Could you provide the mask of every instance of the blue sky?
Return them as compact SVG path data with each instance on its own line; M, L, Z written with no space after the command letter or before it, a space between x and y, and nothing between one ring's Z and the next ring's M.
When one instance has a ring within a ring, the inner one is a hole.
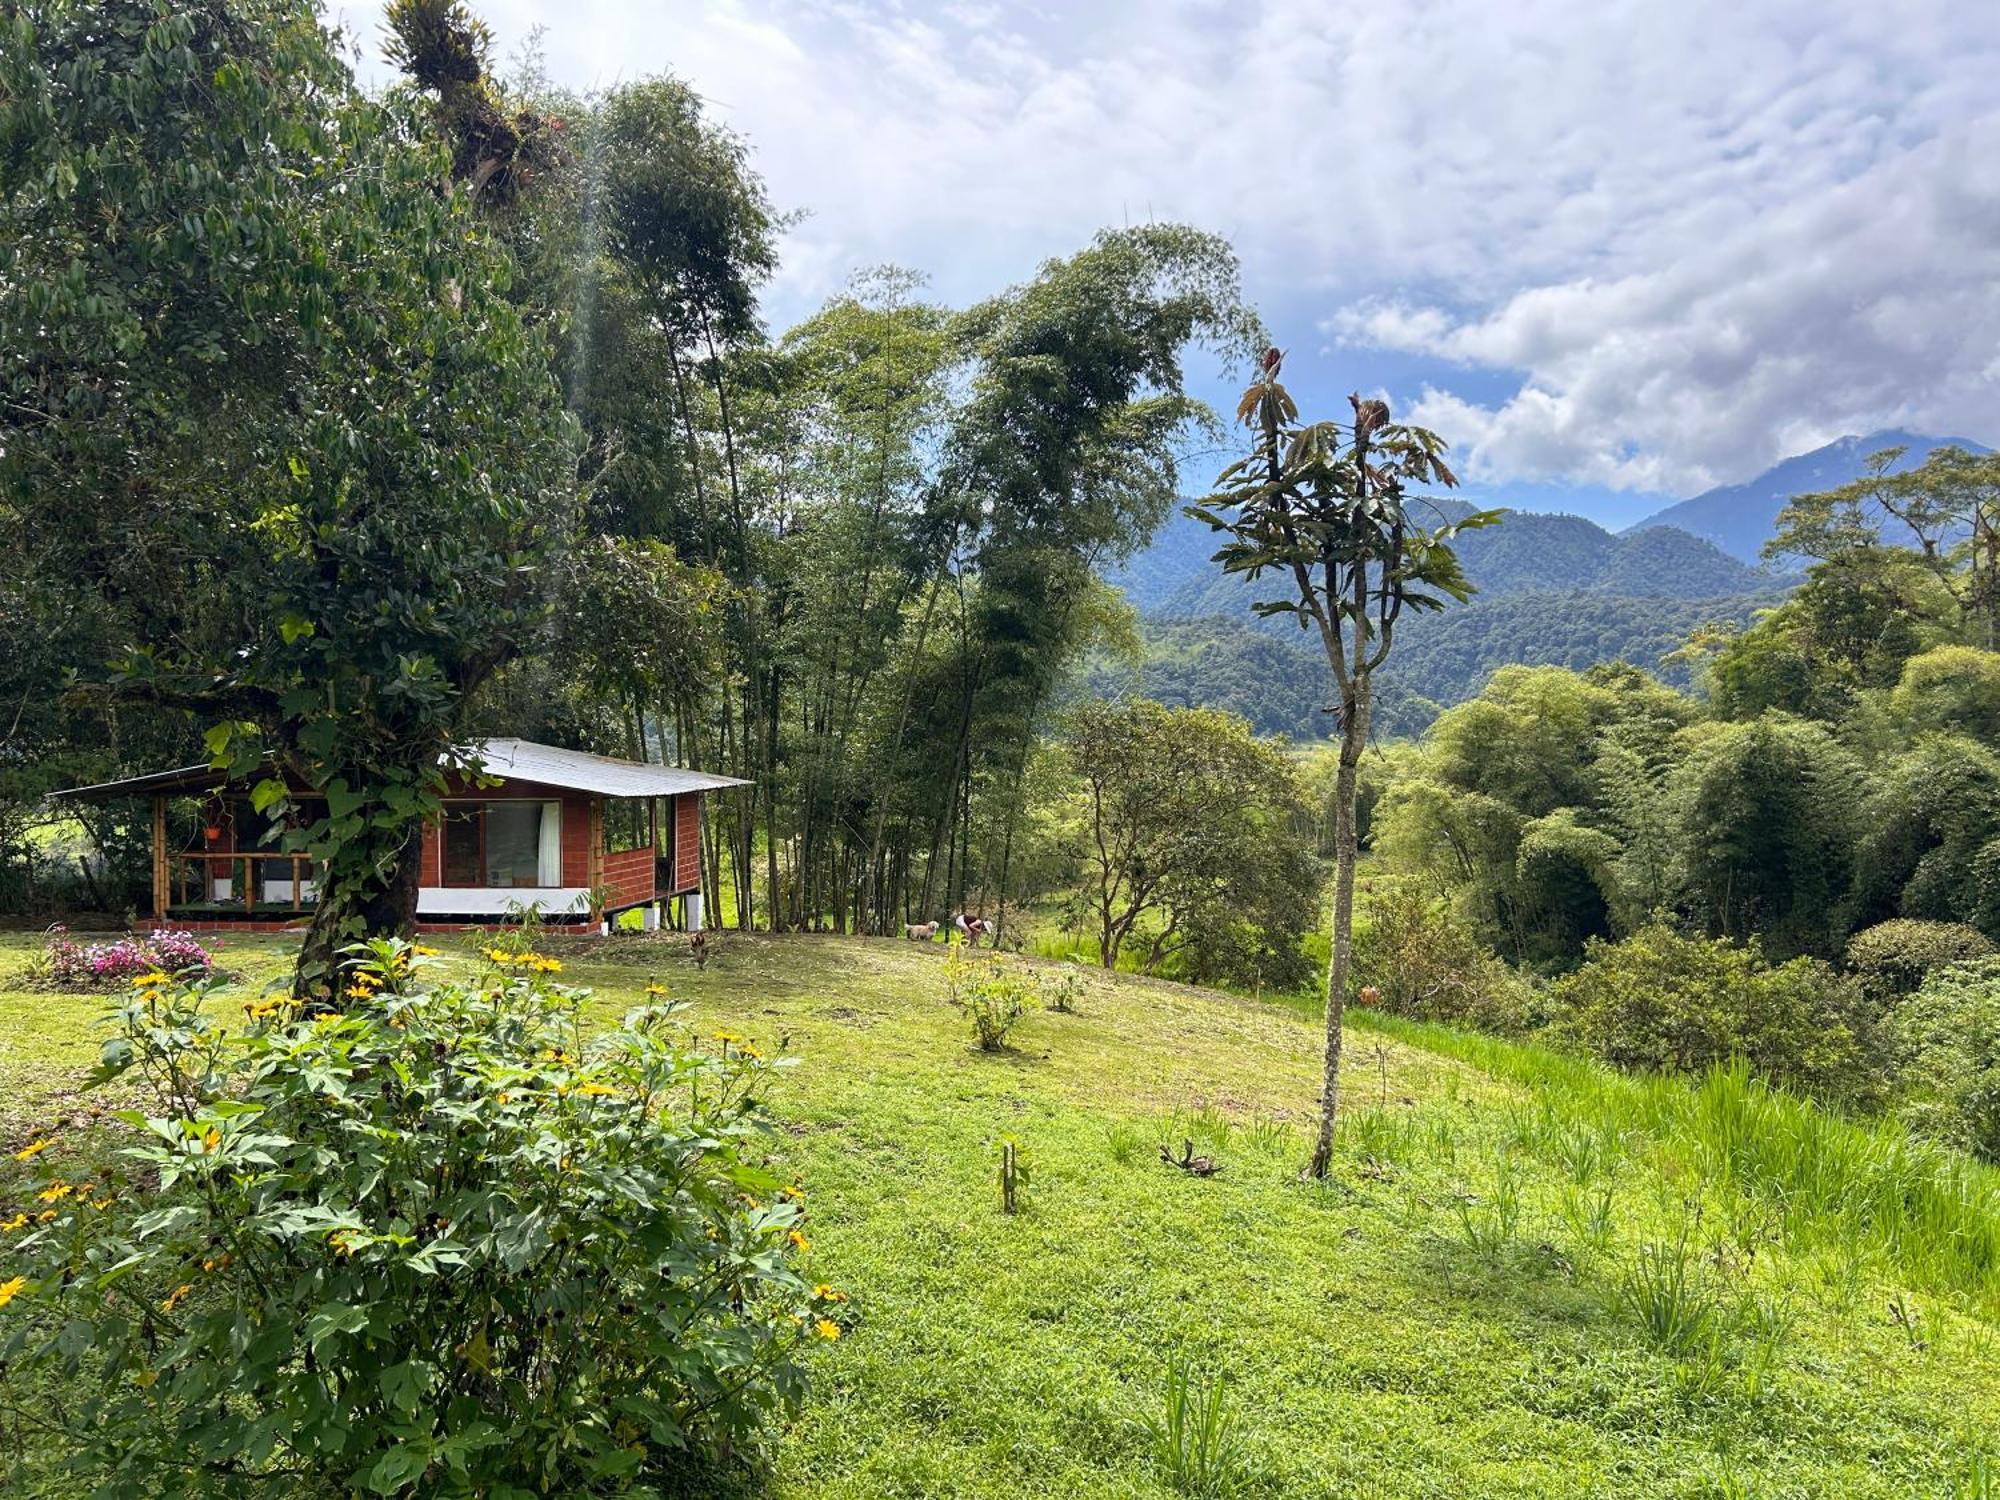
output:
M1446 435L1473 494L1537 509L1569 509L1615 525L1844 434L1890 428L2000 439L2000 6L1956 0L1675 0L1417 0L1374 8L1248 0L1100 0L1100 4L899 4L854 0L474 0L507 54L540 26L546 68L580 90L667 70L688 79L752 146L778 205L805 210L765 304L774 332L800 318L861 268L892 261L927 273L939 298L961 304L1024 276L1108 223L1175 219L1229 235L1243 257L1247 290L1287 350L1289 382L1311 412L1360 387ZM380 50L376 4L329 6L370 57ZM1200 392L1227 401L1242 380L1196 361L1189 374Z

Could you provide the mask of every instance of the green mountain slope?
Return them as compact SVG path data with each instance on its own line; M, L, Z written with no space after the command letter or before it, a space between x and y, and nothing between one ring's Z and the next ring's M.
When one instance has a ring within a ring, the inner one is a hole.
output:
M1500 525L1464 534L1458 545L1466 570L1484 596L1585 592L1642 598L1711 599L1729 595L1767 592L1783 582L1770 572L1733 559L1711 543L1670 527L1615 535L1581 517L1509 511ZM1216 534L1204 523L1180 515L1161 529L1150 546L1110 577L1143 615L1159 619L1247 613L1251 599L1281 595L1275 580L1251 589L1209 561L1218 544ZM1439 507L1448 515L1462 515L1475 507L1452 500Z
M1579 516L1509 513L1500 525L1463 535L1460 553L1479 592L1470 603L1438 614L1405 617L1396 654L1381 680L1377 731L1390 735L1418 733L1441 709L1474 694L1494 669L1512 663L1578 668L1621 659L1677 679L1661 660L1706 622L1747 623L1756 610L1778 602L1791 580L1730 557L1712 543L1667 526L1614 535ZM1099 695L1136 691L1169 703L1220 707L1242 714L1261 732L1312 738L1326 733L1327 671L1317 646L1290 617L1260 618L1251 611L1256 600L1287 598L1287 586L1273 575L1254 583L1222 572L1211 560L1217 535L1203 523L1181 516L1164 527L1149 548L1112 577L1143 617L1144 657L1138 665L1099 661L1086 672L1082 690ZM1475 507L1452 499L1439 506L1448 516L1462 515Z
M1630 597L1581 593L1482 597L1441 614L1410 617L1399 630L1396 654L1378 679L1377 733L1391 737L1418 734L1443 708L1473 696L1493 670L1508 664L1558 665L1580 670L1603 662L1627 661L1684 686L1687 672L1664 661L1700 625L1712 622L1749 623L1756 610L1780 602L1780 592L1699 600ZM1260 733L1315 739L1329 733L1327 669L1315 641L1283 620L1259 625L1246 616L1211 615L1188 619L1143 620L1144 657L1136 664L1100 659L1088 666L1078 690L1093 696L1143 695L1174 706L1207 706L1239 713Z

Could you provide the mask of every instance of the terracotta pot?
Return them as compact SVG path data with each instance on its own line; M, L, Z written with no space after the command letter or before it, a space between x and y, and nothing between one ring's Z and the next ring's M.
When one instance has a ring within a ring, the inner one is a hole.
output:
M212 844L220 842L224 831L220 825L207 825L204 830L206 841Z

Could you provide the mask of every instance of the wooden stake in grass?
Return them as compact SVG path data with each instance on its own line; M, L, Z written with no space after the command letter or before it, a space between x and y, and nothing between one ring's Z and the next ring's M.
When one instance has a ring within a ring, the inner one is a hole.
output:
M1332 941L1326 992L1326 1032L1320 1122L1309 1174L1322 1179L1329 1169L1339 1096L1342 1016L1352 956L1352 906L1358 849L1355 821L1358 763L1368 741L1373 702L1373 674L1387 660L1402 611L1444 608L1447 599L1466 600L1473 590L1450 543L1460 531L1495 523L1500 512L1483 510L1464 517L1427 527L1413 520L1405 483L1455 486L1456 478L1442 461L1443 441L1426 429L1392 424L1386 402L1351 395L1352 422L1300 424L1296 404L1278 380L1282 351L1271 347L1238 406L1238 418L1256 434L1251 454L1224 470L1206 504L1188 510L1231 538L1213 557L1228 571L1254 580L1269 569L1289 578L1296 597L1256 603L1258 614L1292 614L1301 628L1315 631L1326 656L1337 700L1332 709L1339 747L1336 787L1336 870Z
M1018 1213L1018 1188L1027 1184L1027 1169L1016 1141L1011 1137L1004 1137L1001 1144L1000 1161L1000 1182L1003 1213L1011 1215Z

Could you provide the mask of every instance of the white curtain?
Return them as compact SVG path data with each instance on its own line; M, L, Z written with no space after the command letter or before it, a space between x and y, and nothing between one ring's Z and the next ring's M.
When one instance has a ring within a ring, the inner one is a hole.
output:
M539 834L538 863L538 885L544 888L560 887L562 883L561 854L561 804L555 801L543 802Z

